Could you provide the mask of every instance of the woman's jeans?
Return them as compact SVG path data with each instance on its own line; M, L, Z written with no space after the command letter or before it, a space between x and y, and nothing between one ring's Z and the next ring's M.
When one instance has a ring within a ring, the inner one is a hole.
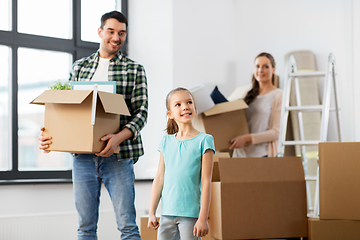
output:
M121 232L121 239L133 239L140 240L139 230L136 224L136 213L134 203L135 194L134 187L134 181L133 160L124 160L118 161L115 155L108 157L101 157L91 154L75 154L73 164L73 186L75 205L79 216L78 235L78 240L93 240L97 239L97 226L99 211L101 183L103 182L110 196L113 206L116 218L118 230Z

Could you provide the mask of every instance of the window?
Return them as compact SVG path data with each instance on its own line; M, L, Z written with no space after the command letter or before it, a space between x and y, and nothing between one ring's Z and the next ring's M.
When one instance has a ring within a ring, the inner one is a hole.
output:
M10 12L11 6L11 0L4 0L0 1L0 30L4 30L8 31L11 30L11 10Z
M100 25L100 18L103 13L117 9L127 15L127 0L121 0L68 0L51 2L44 0L2 0L0 4L0 133L2 137L0 141L0 183L5 184L13 183L56 182L71 182L72 155L68 153L54 152L46 154L39 150L38 136L44 120L44 106L28 104L35 98L48 88L48 86L58 80L67 82L73 61L93 53L98 49L99 38L97 34L97 29ZM126 45L122 50L126 55ZM35 6L44 6L40 8L32 8ZM46 7L51 8L47 12Z
M48 0L17 0L17 4L18 10L17 12L18 32L36 35L46 36L67 39L72 39L72 0L51 1L50 5ZM46 10L47 6L53 10ZM34 6L43 6L41 7L32 7Z
M3 136L0 140L0 171L7 171L11 169L11 164L10 157L11 159L10 150L10 146L9 142L10 136L10 113L9 102L10 104L9 97L9 86L11 76L10 75L10 67L9 63L11 62L11 50L9 47L0 45L0 105L0 135Z

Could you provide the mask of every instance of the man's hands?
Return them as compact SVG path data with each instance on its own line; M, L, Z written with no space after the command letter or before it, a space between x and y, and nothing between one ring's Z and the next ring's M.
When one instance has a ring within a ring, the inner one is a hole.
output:
M52 142L51 139L53 139L49 136L47 136L47 137L43 135L45 128L43 127L39 130L41 130L41 132L38 138L40 143L40 145L39 149L43 150L45 154L46 153L48 153L51 151L47 150L46 150Z
M116 134L108 134L101 138L100 140L103 141L108 141L105 148L99 153L96 153L95 155L104 157L108 157L112 155L120 144L125 140L130 138L133 137L133 133L127 128L124 128L123 130Z
M99 153L95 153L95 155L104 157L108 157L112 155L115 151L116 149L119 145L121 143L118 135L116 134L108 134L100 139L102 140L100 141L108 141L105 148Z

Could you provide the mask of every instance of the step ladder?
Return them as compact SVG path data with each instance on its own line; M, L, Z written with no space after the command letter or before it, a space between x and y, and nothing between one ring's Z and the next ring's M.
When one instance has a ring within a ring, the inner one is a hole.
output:
M278 157L284 156L285 150L285 146L299 146L301 150L301 155L303 160L305 174L307 173L307 161L306 146L316 145L317 146L319 142L328 142L328 132L330 111L335 111L338 137L338 141L341 141L340 116L340 110L337 92L337 75L334 55L330 52L328 59L326 72L320 72L316 71L310 72L298 72L295 59L293 55L290 55L286 63L281 114L278 148ZM303 106L300 99L299 80L308 77L324 77L323 101L321 105L309 105ZM303 112L321 112L321 122L319 139L313 140L305 140L303 120ZM305 175L305 179L307 183L307 196L308 206L311 206L311 196L308 181L316 181L314 200L314 205L313 209L308 209L309 216L318 217L319 215L319 180L318 153L317 156L317 172L316 176ZM291 111L295 111L298 122L300 140L286 140L286 132L289 113ZM294 90L296 106L290 106L290 95L293 79L294 81ZM330 109L332 88L335 108Z

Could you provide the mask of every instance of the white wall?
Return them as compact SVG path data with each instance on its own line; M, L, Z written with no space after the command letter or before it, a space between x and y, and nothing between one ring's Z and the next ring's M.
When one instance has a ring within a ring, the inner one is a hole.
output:
M320 0L316 1L260 0L252 1L230 0L219 1L213 0L150 0L130 0L129 5L129 56L144 65L147 72L149 88L149 121L142 133L145 145L145 154L135 166L137 178L152 178L156 171L158 159L157 148L166 124L165 111L165 96L169 90L180 85L187 87L205 85L209 91L217 84L225 96L229 95L234 87L246 84L250 81L255 56L262 51L267 51L273 54L277 62L277 74L282 77L284 69L284 55L289 51L305 49L313 51L316 55L319 70L324 70L328 53L334 52L338 65L340 102L342 109L342 124L345 141L360 141L360 126L354 123L360 122L360 111L355 106L360 104L360 94L356 94L360 89L360 83L356 80L360 73L360 33L360 17L354 13L360 12L360 1L348 0ZM72 194L72 184L53 184L51 185L16 185L0 186L0 218L19 215L32 215L48 213L75 213ZM111 214L112 208L107 193L103 191L100 216L108 216L100 220L99 235L106 233L117 235ZM147 212L151 183L136 182L136 203L139 216ZM73 233L75 227L67 230Z
M211 91L216 84L225 94L229 94L231 89L236 85L236 74L237 62L239 58L237 54L236 27L236 1L197 0L199 1L183 0L185 1L174 1L174 23L173 27L174 35L174 86L184 86L190 88L203 84Z
M352 0L352 12L351 14L353 18L352 27L353 34L352 41L352 47L353 45L352 53L352 57L353 61L350 67L352 68L352 79L353 85L348 86L347 90L351 91L351 87L353 87L352 90L354 97L352 110L355 114L354 120L355 126L353 130L355 136L354 141L360 141L360 113L359 109L360 99L360 94L358 94L360 87L360 83L359 79L360 73L360 68L357 66L360 66L360 15L355 13L360 13L360 1Z
M149 174L156 172L158 154L155 150L165 125L164 120L165 110L164 102L166 89L179 86L191 88L200 85L204 85L209 93L217 85L222 93L227 97L235 87L251 83L250 79L253 69L254 58L262 51L270 52L274 56L277 63L276 73L280 76L280 85L283 80L285 60L285 56L288 52L298 50L310 50L316 55L318 70L325 71L329 53L334 53L336 59L338 72L338 87L337 91L340 99L343 141L360 141L360 127L355 124L356 120L360 120L360 114L355 108L355 103L360 103L359 95L355 92L359 85L354 78L360 71L353 67L360 60L359 43L360 34L359 32L360 18L353 13L360 8L358 1L350 0L322 0L314 1L310 0L298 1L277 0L269 1L263 0L251 1L181 0L166 1L162 0L152 1L160 9L155 13L159 14L163 8L170 11L166 14L160 14L162 22L158 21L160 17L156 17L156 21L150 22L154 17L149 1L131 1L132 6L140 6L131 10L142 16L143 24L136 24L138 36L145 36L149 31L153 33L144 46L141 42L145 37L140 37L136 43L130 47L129 55L144 64L148 72L150 104L149 122L143 133L147 152L136 167L138 178L149 178ZM167 76L154 74L165 70ZM160 34L161 29L168 31ZM169 63L164 67L163 62ZM145 13L142 8L148 9Z

